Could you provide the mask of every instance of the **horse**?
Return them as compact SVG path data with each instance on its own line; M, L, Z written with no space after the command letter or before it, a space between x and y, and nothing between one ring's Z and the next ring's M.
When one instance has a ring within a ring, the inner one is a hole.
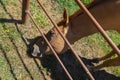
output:
M84 37L86 37L93 34L98 32L94 25L90 19L83 11L79 10L75 12L75 13L70 16L69 17L68 12L66 8L63 13L63 19L59 22L57 24L59 29L68 40L71 44L75 44L73 43ZM120 0L94 0L88 7L89 10L94 16L97 20L102 26L105 31L110 30L115 30L120 33ZM56 28L53 27L52 29L48 31L45 35L52 46L58 54L62 54L69 49L66 43L60 35L56 29ZM53 53L51 51L44 39L40 36L38 40L32 45L30 47L30 52L33 56L40 55L48 55ZM112 66L116 66L120 65L120 58L119 56L116 58L107 60L102 63L102 64L92 67L93 70L97 70L104 67ZM106 55L102 57L94 59L95 60L99 62L100 61L105 60L105 59L110 57L115 54L115 52L114 50L112 51ZM118 47L120 48L120 44Z

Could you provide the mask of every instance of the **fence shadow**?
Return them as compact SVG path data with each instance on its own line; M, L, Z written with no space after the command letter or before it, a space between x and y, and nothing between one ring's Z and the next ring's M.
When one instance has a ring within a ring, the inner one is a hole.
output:
M25 43L26 47L28 47L28 45L25 38L23 37L22 33L19 29L18 24L21 24L22 22L23 21L14 19L13 15L10 14L2 0L0 0L0 5L1 3L2 7L7 15L11 18L10 19L4 18L0 18L0 23L3 23L3 25L4 26L2 26L5 31L6 29L6 25L4 23L10 23L14 24L16 28L16 29L20 36L23 42ZM9 38L13 45L15 50L16 50L18 56L21 61L23 66L25 70L28 74L31 80L34 80L34 78L29 69L28 70L28 66L25 64L24 59L23 59L21 54L19 50L17 45L16 44L14 40L9 33L8 35L7 33L8 38ZM0 48L2 52L3 53L6 60L11 70L11 74L12 74L15 80L17 80L17 76L16 75L12 69L12 65L11 67L12 64L9 60L4 49L1 47L1 43L0 45ZM33 59L33 60L35 64L38 68L41 75L42 73L44 80L48 80L43 76L45 76L41 70L41 68L39 64L36 60L37 59ZM22 0L18 0L20 1Z
M35 79L28 68L24 61L24 59L23 59L21 54L18 49L17 45L15 44L14 40L11 36L10 34L7 34L9 39L12 43L16 51L19 58L20 59L25 70L29 75L30 79L33 80ZM39 64L34 57L33 60L39 71L42 76L43 76L44 80L47 80L45 77L44 73L43 73ZM18 27L17 23L15 23L16 28L21 37L21 38L25 44L27 48L28 44L26 42L26 41ZM8 62L8 65L9 63L11 70L12 68L10 61L7 59L6 54L5 57ZM16 80L17 80L17 77L16 77L14 72L12 70L11 72L13 75L15 79ZM3 24L3 29L6 30L5 24L4 26ZM5 51L4 52L2 48L2 50L5 54Z
M31 74L24 61L19 51L17 46L14 41L14 40L11 36L10 34L7 34L9 39L12 43L16 51L18 56L22 63L25 69L29 75L31 79L32 80L33 80L33 78ZM3 28L5 31L6 29L5 24L4 23Z
M14 79L14 80L18 80L13 70L12 65L8 57L6 52L0 43L0 49L2 52L7 63L9 65L10 71ZM2 78L0 78L0 80L2 80Z
M17 23L21 24L23 22L20 20L13 19L15 18L10 14L5 6L5 4L1 1L3 0L0 0L0 5L1 3L2 7L6 13L10 18L11 19L1 18L0 17L0 22L3 23L5 22L10 23Z
M20 35L22 40L25 44L28 49L29 45L28 43L27 45L27 42L25 38L23 36L21 31L20 31L17 23L15 23L16 29ZM44 73L43 73L39 64L36 60L34 57L33 60L36 65L37 66L40 73L40 75L41 73L44 79L45 80L47 80L45 77ZM34 42L32 39L31 41L33 45L35 41L36 42L36 39ZM28 54L28 51L26 55L28 55L28 57L30 57L32 56ZM39 38L40 37L37 37L37 41Z
M14 25L18 27L17 24L17 23L21 23L21 20L15 20L13 16L13 15L10 14L5 6L5 4L1 1L3 0L0 0L0 5L1 3L2 7L7 15L11 18L10 19L2 18L0 18L0 22L3 23L3 26L2 26L5 31L6 29L6 25L4 24L5 22L10 23L16 24ZM12 43L14 47L14 48L16 51L18 56L22 63L24 68L29 75L30 79L33 80L32 74L31 74L24 61L22 57L20 52L19 51L17 46L14 41L14 40L9 33L6 33L9 39ZM12 69L13 69L11 65L12 65L12 64L8 58L8 56L3 48L1 44L0 45L1 47L0 48L2 52L3 53L6 60L10 68L11 73L13 76L15 80L17 80L17 79L16 75ZM22 39L23 39L23 38L22 37Z
M9 19L4 18L0 18L0 23L6 23L4 22L9 23L15 23L22 24L22 21L21 20Z

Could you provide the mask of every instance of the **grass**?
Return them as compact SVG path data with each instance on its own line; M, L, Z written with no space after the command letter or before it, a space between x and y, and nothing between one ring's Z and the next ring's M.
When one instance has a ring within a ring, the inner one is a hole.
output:
M3 80L17 80L15 79L22 80L33 80L31 79L40 80L40 79L42 80L44 75L48 77L45 78L49 78L49 76L47 76L47 68L46 68L42 66L40 61L35 59L35 60L34 60L26 55L26 46L24 40L23 40L21 35L28 38L34 37L39 35L36 29L31 22L28 24L26 26L15 23L10 23L5 21L3 22L0 21L0 77ZM19 1L17 0L18 1L9 0L11 1L6 0L2 0L1 2L0 0L0 20L2 19L6 19L8 20L12 19L19 20L21 19L21 5ZM86 49L84 44L88 44L87 45L87 46L93 49L94 53L94 56L100 54L99 52L98 53L96 52L99 51L104 52L103 53L103 55L111 50L109 46L108 45L100 35L101 34L96 34L92 36L90 36L79 41L79 44L83 46L84 45L85 47L81 51L85 52ZM31 11L38 24L42 27L46 26L51 25L45 15L36 3L36 1L32 0L31 1ZM79 8L73 0L55 0L55 3L58 4L56 8L54 8L55 13L56 12L60 12L57 10L61 10L61 13L64 7L68 8L69 12L69 14L71 14ZM120 41L120 36L117 32L113 31L108 32L109 35L116 44L120 44L119 39ZM119 67L115 67L117 68L109 68L109 72L110 71L116 75L120 75L120 71ZM73 47L76 48L77 52L80 52L79 48L76 46ZM90 1L84 0L84 3L86 4ZM87 54L83 54L83 56L87 56L88 52L85 53ZM51 67L50 62L49 65L46 67ZM53 13L55 17L57 15ZM34 62L36 61L38 64L38 65ZM41 67L41 71L39 70ZM98 50L96 51L95 49L97 49ZM41 1L44 2L44 0ZM46 6L48 6L47 3ZM94 47L91 47L92 46Z
M25 35L31 37L31 35L35 34L36 30L32 30L32 28L28 25L24 26L16 23L8 22L6 21L11 19L20 20L21 18L21 5L19 1L13 1L4 0L0 1L0 32L0 78L3 80L30 80L34 79L36 80L43 79L43 76L39 70L39 68L42 68L42 66L38 64L41 62L38 60L37 59L38 67L36 64L33 59L28 57L26 54L26 48L27 50L25 43L21 37L23 37L20 35ZM44 72L45 70L44 68L43 70L44 74L47 74ZM5 21L1 21L2 19ZM35 31L32 33L30 32ZM43 25L45 25L44 23ZM19 27L19 31L18 29Z
M49 25L50 25L50 23L48 19L42 9L40 9L40 7L37 2L38 1L31 1L31 3L29 4L31 4L30 8L33 15L33 16L37 22L39 25L40 23L41 28L42 27Z
M79 9L79 8L75 1L73 0L54 0L59 4L58 8L61 10L64 10L62 9L67 8L70 15L75 12L75 11ZM90 2L92 1L90 0L80 0L86 5Z

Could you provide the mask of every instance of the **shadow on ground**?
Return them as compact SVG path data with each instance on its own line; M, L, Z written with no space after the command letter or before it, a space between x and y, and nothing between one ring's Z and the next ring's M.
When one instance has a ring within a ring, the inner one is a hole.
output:
M8 10L6 6L3 2L3 1L0 0L0 4L2 7L7 16L9 16L9 18L2 18L5 16L0 17L0 24L2 24L1 28L2 26L5 32L6 28L7 30L7 25L9 25L9 23L13 24L13 28L14 26L16 30L20 36L20 37L25 45L26 45L25 47L29 46L28 45L24 37L23 36L22 32L20 31L19 26L20 26L22 25L18 25L22 23L22 21L18 19L18 20L13 17L15 16L11 14ZM11 34L7 33L6 32L7 36L6 34L7 38L5 39L9 39L12 44L15 51L16 51L17 57L18 58L19 58L21 63L23 64L18 66L22 66L22 70L23 68L26 72L26 74L24 73L20 73L22 74L29 77L29 79L24 78L24 79L21 80L30 80L28 79L33 80L39 79L35 77L32 72L30 68L28 67L32 65L27 65L26 62L25 58L23 57L23 53L19 50L18 46L15 41L15 40ZM13 69L17 67L12 65L13 63L10 58L8 53L4 48L2 44L0 42L0 51L2 52L3 56L4 57L6 62L7 62L8 66L10 69L10 74L11 74L13 79L15 80L19 80L19 77ZM37 74L41 76L39 77L43 76L43 79L40 80L47 80L44 76L44 75L39 64L36 60L37 59L33 59L33 65L35 62L35 67L36 65L39 70L38 72L40 72L40 74ZM5 79L3 78L5 77L0 75L0 80ZM32 63L32 60L31 61ZM26 75L27 74L29 75Z
M71 50L66 51L64 54L59 55L60 58L66 67L69 72L73 78L75 80L90 80L88 76L82 67L74 56ZM41 58L37 58L41 61L40 62L45 69L47 69L47 71L50 75L52 79L53 80L69 80L64 71L57 60L54 55L49 55L45 56L45 55ZM92 75L94 76L95 80L120 80L120 76L118 77L112 74L107 72L108 71L102 70L98 70L100 71L92 72L91 70ZM85 65L90 66L94 66L91 60L92 59L83 58L85 57L80 57L85 64ZM30 46L33 46L35 42L39 39L39 37L35 37L37 38L31 39L30 43L31 41L31 45ZM29 56L32 55L28 53ZM29 52L29 47L28 48L28 52Z
M12 69L12 64L11 64L6 52L3 48L1 44L0 45L0 49L4 55L5 61L6 59L8 66L9 64L10 71L14 79L15 80L17 80L16 76ZM1 77L0 79L1 80Z
M3 23L7 22L8 23L17 23L21 24L22 22L22 20L18 20L14 19L14 18L8 11L6 7L2 1L0 0L0 5L1 3L2 7L7 15L11 18L10 19L2 18L0 18L0 22Z
M89 78L83 69L79 64L75 58L70 50L68 50L65 54L61 55L59 55L61 59L74 79L75 80L89 80ZM54 56L50 55L51 56L46 56L42 58L38 59L40 60L41 63L42 61L42 66L45 68L47 68L47 70L50 74L51 78L54 80L69 80L61 67ZM107 72L103 70L99 70L101 71L93 72L92 73L96 80L120 80L120 77L116 77L116 76ZM4 10L7 14L8 16L9 14L10 19L2 18L0 18L0 22L3 23L16 23L13 25L15 25L17 30L21 36L21 37L24 43L25 41L24 38L21 33L19 29L18 28L17 23L20 23L20 20L15 20L12 15L8 12L5 6L1 0L0 0L0 4L1 4ZM24 68L28 74L31 80L34 80L34 78L29 69L28 70L28 65L26 65L24 60L21 54L23 53L19 52L18 46L15 44L14 40L11 36L10 34L7 34L15 49L19 58L21 61ZM3 48L1 44L0 45L0 49L4 55L4 57L8 65L9 65L10 71L14 79L16 80L18 79L15 73L12 69L13 68L12 66L12 62L10 61L6 51ZM90 61L89 59L83 58L82 59L86 65L91 65L89 66L93 65ZM39 64L37 63L35 59L34 60L34 61L39 69L39 71L43 71L40 68ZM6 29L4 24L3 27L5 29ZM47 76L45 75L43 74L43 76ZM27 44L25 43L26 45L27 47ZM43 73L41 72L40 72L41 74ZM45 78L44 80L46 80Z
M81 65L80 66L78 62L70 50L69 49L66 53L65 51L65 54L59 55L64 64L72 76L74 80L90 80L88 76L84 70L83 69ZM40 59L42 62L42 64L45 68L49 69L48 70L51 74L52 79L55 80L69 80L61 67L54 56L46 56ZM96 80L120 80L120 77L116 77L115 75L109 73L104 70L100 70L96 72L91 72L95 79ZM86 65L93 66L93 64L92 64L90 59L88 59L81 57L81 58L85 64Z

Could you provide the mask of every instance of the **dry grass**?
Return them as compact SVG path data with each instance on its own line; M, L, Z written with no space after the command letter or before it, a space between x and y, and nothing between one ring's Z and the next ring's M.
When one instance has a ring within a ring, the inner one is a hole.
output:
M40 63L42 63L41 60L37 59L30 58L26 53L27 48L25 39L28 38L32 38L38 36L39 34L38 32L31 22L30 22L26 25L22 25L17 23L13 23L12 21L13 19L16 20L16 21L21 19L21 5L19 1L15 1L9 0L11 1L6 0L2 0L1 2L0 0L0 60L0 76L2 80L46 80L51 80L50 75L51 75L49 72L48 67L51 67L51 62L47 63L50 64L45 67ZM82 39L73 45L73 46L78 54L87 58L92 58L97 56L97 57L105 54L105 53L110 51L110 49L109 47L104 41L100 35L97 34L93 36L90 36L87 38ZM40 10L36 10L38 9L38 5L33 1L31 9L33 12L31 13L35 13L37 14L33 14L40 26L48 26L43 28L46 32L52 27L48 20L46 21L47 19L42 11ZM46 7L48 7L47 9L52 17L54 18L54 20L58 22L62 17L62 11L59 11L57 6L60 4L53 5L56 3L52 0L42 0L42 1ZM120 36L119 34L115 32L110 32L113 34L110 34L111 38L117 43L115 44L120 44L119 39L120 41ZM120 76L120 71L119 67L114 67L116 68L107 68L112 74ZM33 7L35 6L36 8ZM49 2L49 6L48 4ZM42 16L42 20L41 18Z

